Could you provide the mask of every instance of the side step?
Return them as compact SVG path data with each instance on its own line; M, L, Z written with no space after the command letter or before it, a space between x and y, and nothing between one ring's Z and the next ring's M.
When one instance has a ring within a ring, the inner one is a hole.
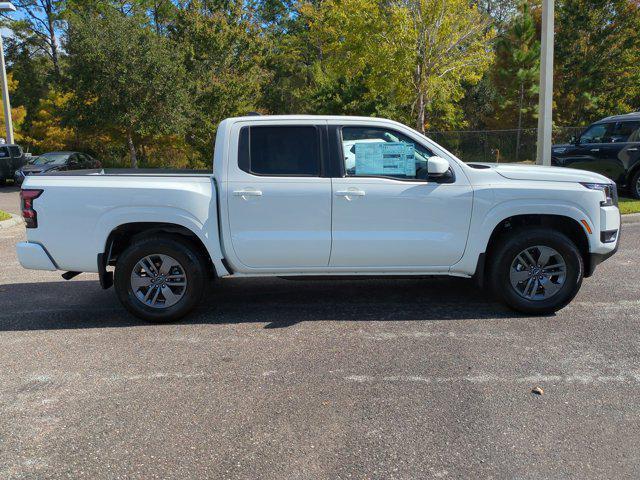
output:
M70 280L75 277L82 273L82 272L73 271L69 271L62 274L62 278L66 280Z

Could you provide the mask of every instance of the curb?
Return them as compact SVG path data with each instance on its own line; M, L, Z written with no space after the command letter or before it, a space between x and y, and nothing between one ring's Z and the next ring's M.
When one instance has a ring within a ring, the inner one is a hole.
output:
M23 220L21 216L10 214L12 218L2 221L0 221L0 230L10 228L17 225L22 225L24 221Z
M635 214L631 214L621 215L621 220L622 224L629 224L640 223L640 213L633 213Z

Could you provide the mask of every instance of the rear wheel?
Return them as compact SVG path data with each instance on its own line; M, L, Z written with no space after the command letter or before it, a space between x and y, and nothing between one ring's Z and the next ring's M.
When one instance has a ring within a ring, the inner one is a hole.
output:
M2 187L6 185L6 178L0 178L0 187Z
M633 176L631 180L630 187L631 193L634 198L639 199L640 199L640 169L638 169L638 170Z
M565 235L552 229L536 228L530 229L516 230L503 239L492 255L493 263L490 268L490 283L495 294L513 309L530 314L548 314L559 310L565 306L575 297L581 285L584 273L584 266L582 256L574 243Z
M135 241L119 256L116 266L114 284L118 296L125 308L138 317L153 322L168 322L177 320L189 313L201 299L207 277L206 261L196 247L186 240L167 235L148 238Z

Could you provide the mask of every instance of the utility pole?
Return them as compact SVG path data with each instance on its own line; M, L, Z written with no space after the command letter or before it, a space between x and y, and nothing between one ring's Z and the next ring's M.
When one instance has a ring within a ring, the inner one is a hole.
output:
M0 32L0 58L2 99L3 103L5 124L6 128L6 144L14 144L13 128L12 123L11 110L8 87L8 83L5 64L2 37ZM0 12L12 12L16 10L16 7L10 2L0 2Z
M552 129L553 74L554 38L554 0L543 0L542 7L541 60L540 64L539 105L537 139L537 164L544 165L551 165Z

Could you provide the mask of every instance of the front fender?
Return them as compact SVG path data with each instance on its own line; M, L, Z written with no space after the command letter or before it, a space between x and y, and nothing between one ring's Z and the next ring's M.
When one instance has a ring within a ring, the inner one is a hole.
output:
M588 213L577 204L570 202L564 202L560 203L556 200L543 200L522 199L499 203L491 208L482 215L472 219L468 245L464 255L460 261L451 267L450 272L455 274L470 275L474 274L481 254L485 252L492 234L498 225L508 218L521 215L555 215L570 218L582 225L582 220L587 221L590 227L595 230L593 221ZM587 235L591 248L592 235Z

